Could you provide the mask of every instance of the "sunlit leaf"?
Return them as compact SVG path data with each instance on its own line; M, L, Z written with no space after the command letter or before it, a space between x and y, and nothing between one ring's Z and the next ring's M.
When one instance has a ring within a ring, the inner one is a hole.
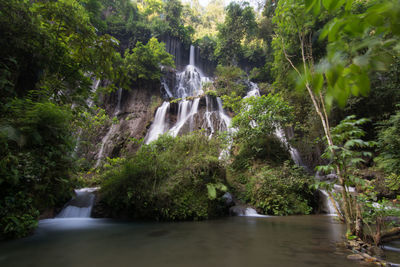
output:
M323 85L324 79L323 80L323 75L321 74L316 74L313 76L312 83L312 87L315 92L318 93L320 92Z
M315 4L319 4L316 2L320 2L316 0L305 0L305 4L306 10L307 13L311 11L311 10Z
M367 96L369 94L370 90L370 80L368 74L364 72L358 78L358 82L360 90L361 95L363 96Z

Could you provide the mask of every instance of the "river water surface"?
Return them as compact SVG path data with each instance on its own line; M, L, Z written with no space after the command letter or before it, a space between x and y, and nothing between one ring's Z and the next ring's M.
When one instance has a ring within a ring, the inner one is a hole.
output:
M335 218L328 216L289 216L287 217L233 217L197 222L162 223L148 222L119 222L114 220L96 219L50 219L40 221L39 226L34 235L28 238L0 243L0 266L36 266L40 267L89 266L206 266L351 266L358 265L346 259L346 253L337 251L335 243L340 241L344 232L343 225L335 222Z

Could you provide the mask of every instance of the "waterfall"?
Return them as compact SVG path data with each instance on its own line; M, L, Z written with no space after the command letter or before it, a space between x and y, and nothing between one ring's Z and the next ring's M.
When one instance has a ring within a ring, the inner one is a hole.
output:
M164 78L161 81L161 88L165 88L164 89L168 97L169 98L173 97L173 95L169 88L169 87L167 83Z
M260 93L259 88L257 84L252 82L249 82L250 86L250 90L249 90L244 98L253 97L251 96L258 97L260 96Z
M218 97L217 96L218 109L218 113L220 120L220 126L219 131L228 130L231 122L231 118L227 115L226 114L223 108L222 104L222 100Z
M95 166L95 168L98 168L100 165L103 158L104 150L109 140L114 134L117 128L118 128L118 124L114 124L112 121L112 124L110 128L106 134L102 139L102 140L99 152L98 151L97 160ZM114 111L114 117L119 115L121 111L122 90L122 89L123 88L119 88L119 90L117 92L117 103L116 107Z
M185 98L191 96L198 96L202 94L204 92L201 90L202 78L201 80L202 74L195 66L189 65L185 68L185 70L177 74L177 86L175 96L179 98Z
M170 104L170 103L166 101L164 102L163 102L162 106L158 108L155 117L154 121L151 126L145 142L147 144L157 139L159 135L163 134L166 130L167 129L166 116L167 112L169 108Z
M168 129L167 114L169 103L165 101L162 106L157 109L154 121L146 137L146 144L157 139L159 135L168 132L173 136L180 134L184 130L193 131L194 128L195 118L198 113L200 100L198 96L203 95L202 84L211 80L207 77L204 77L200 69L195 66L195 46L190 47L189 63L182 72L177 73L176 78L176 87L171 91L165 81L161 82L169 98L170 97L183 98L178 104L178 111L176 123L169 128ZM213 124L210 117L212 111L207 107L207 111L205 115L209 127L212 128L212 132L214 132ZM221 104L220 117L224 119L224 130L227 129L229 117L224 113ZM196 97L193 99L184 99L188 97Z
M323 211L329 215L335 215L337 214L336 211L327 191L323 190L324 189L319 189L320 195L322 202L322 211ZM336 205L338 206L337 202Z
M86 103L89 108L93 106L94 103L92 95L96 92L100 84L101 80L99 79L95 79L92 84L90 92L91 94L86 101Z
M250 207L247 207L245 210L243 215L239 215L239 216L256 217L268 217L270 216L259 214L258 214L256 210Z
M176 123L169 131L172 136L177 136L184 125L188 122L193 125L193 119L194 115L198 112L198 109L200 98L195 98L191 104L190 106L190 110L188 114L187 113L189 105L187 104L189 104L187 100L180 101L179 105L181 110L181 114L179 114L178 119Z
M93 105L94 104L93 97L92 95L96 92L100 84L101 80L99 79L94 79L92 84L89 97L88 97L85 102L90 109ZM79 145L82 133L82 128L79 128L77 136L76 144L74 150L74 154L75 156L78 151L79 147ZM73 107L74 106L70 107L73 108Z
M192 44L190 47L190 54L189 61L189 65L195 66L195 48Z
M115 115L119 115L120 111L121 113L121 108L122 92L122 88L119 88L117 92L117 103L116 110L114 114Z
M292 159L296 165L301 166L306 169L306 167L303 163L301 159L300 154L297 149L291 146L288 142L283 130L279 125L275 125L276 130L275 131L275 135L288 149ZM249 81L250 89L244 98L255 97L259 97L260 93L259 88L257 84Z
M95 197L94 192L99 188L84 188L80 189L76 189L75 192L76 196L70 200L62 210L55 218L86 218L90 217L94 202Z
M278 126L276 126L276 129L275 134L278 138L289 150L289 152L293 161L294 161L296 165L303 167L304 169L308 169L307 168L303 163L301 159L300 154L297 149L291 146L288 142L286 138L283 130Z
M211 117L213 113L212 110L213 110L212 101L211 97L207 95L206 98L206 108L205 117L207 125L206 126L209 131L210 131L209 137L210 139L213 135L215 130L214 129L213 120L212 122L212 117Z

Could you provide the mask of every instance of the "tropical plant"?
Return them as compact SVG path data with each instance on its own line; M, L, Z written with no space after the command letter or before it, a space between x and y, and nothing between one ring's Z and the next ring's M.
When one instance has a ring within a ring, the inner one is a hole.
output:
M160 42L155 38L151 38L145 46L140 42L137 43L135 48L130 51L129 50L125 51L124 64L124 69L131 81L143 80L154 81L158 81L161 77L161 66L174 66L174 62L172 56L165 51L165 44Z

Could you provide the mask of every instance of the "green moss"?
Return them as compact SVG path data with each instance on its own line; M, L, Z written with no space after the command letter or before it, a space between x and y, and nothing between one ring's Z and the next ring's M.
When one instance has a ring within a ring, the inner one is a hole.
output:
M217 97L217 92L214 90L209 90L205 92L205 94L210 96Z
M182 99L183 98L177 98L170 101L171 104L180 102Z

